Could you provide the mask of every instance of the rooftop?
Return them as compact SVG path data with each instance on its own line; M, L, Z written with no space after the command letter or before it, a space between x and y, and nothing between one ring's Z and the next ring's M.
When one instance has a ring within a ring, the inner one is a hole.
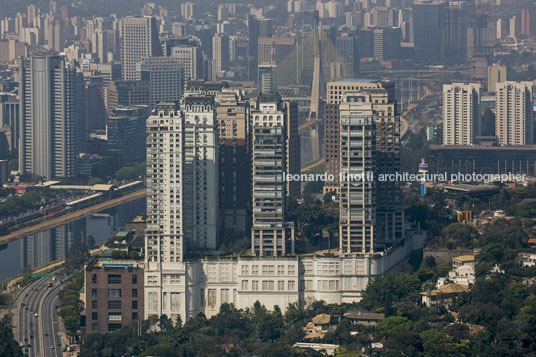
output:
M471 262L475 261L475 256L473 255L461 255L463 256L454 257L453 260L457 260L463 262Z
M318 325L330 324L331 317L329 314L317 314L312 320L313 324Z
M115 268L143 268L144 266L143 261L141 261L130 259L117 259L105 257L101 257L93 260L88 266L89 267Z
M344 317L351 319L360 320L381 320L385 318L385 314L381 313L375 313L365 310L351 310L345 313L344 312Z

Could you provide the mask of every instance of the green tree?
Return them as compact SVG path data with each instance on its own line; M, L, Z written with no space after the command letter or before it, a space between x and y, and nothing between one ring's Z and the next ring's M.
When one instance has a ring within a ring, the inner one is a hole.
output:
M530 295L524 302L523 306L520 308L519 312L515 318L515 321L517 325L519 330L521 346L527 351L529 351L533 353L536 352L536 296Z
M424 352L425 356L436 357L453 356L459 356L456 344L451 342L443 331L435 329L431 329L425 331L421 333L421 337L423 344Z
M403 300L410 297L416 297L420 288L420 281L416 276L405 273L394 273L379 277L370 282L363 293L363 297L360 305L365 308L371 310L382 308L386 310L386 313L391 308L392 304Z
M418 333L410 331L405 331L403 332L395 332L385 341L384 346L385 352L391 353L395 356L417 356L422 355L423 349L422 339Z
M23 353L18 343L15 341L12 329L10 317L7 315L0 319L0 357L10 357L23 356Z
M442 229L441 237L442 245L450 249L459 248L468 248L474 246L474 240L478 237L478 233L474 227L465 224L459 223L453 223Z
M407 332L411 330L413 325L411 321L404 317L400 316L389 316L379 322L377 326L377 330L382 337L388 337L394 334L394 333Z

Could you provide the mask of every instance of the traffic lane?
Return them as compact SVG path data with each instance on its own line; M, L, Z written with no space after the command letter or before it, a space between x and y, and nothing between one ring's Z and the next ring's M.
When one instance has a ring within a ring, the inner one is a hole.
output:
M40 348L39 321L39 307L40 301L42 297L46 291L46 283L48 279L42 279L29 293L29 310L27 310L27 319L28 323L27 326L28 344L30 344L30 347L28 347L28 352L29 356L40 356ZM34 316L37 314L38 316Z
M44 301L42 311L42 319L44 338L44 343L43 348L45 356L57 356L61 357L61 341L59 336L57 335L59 331L57 310L55 306L59 306L59 289L67 284L65 283L54 287L52 291L47 296Z
M26 313L25 313L27 305L29 302L29 297L30 293L40 281L40 279L31 284L22 291L17 298L14 304L14 307L17 311L17 321L13 323L15 323L15 336L19 342L19 343L23 340L24 336L25 330L23 326L25 322Z
M36 289L39 291L43 283L40 279L32 284L21 293L21 300L18 305L19 309L19 319L18 326L19 330L20 342L26 346L28 343L32 343L32 338L29 336L33 336L33 319L32 319L35 308L35 303Z
M24 343L24 351L30 356L40 356L39 313L39 308L40 302L47 290L47 285L49 278L41 278L25 293L24 300L26 303L23 313L23 322L22 327L24 330L23 334L24 338L23 345ZM35 316L36 313L39 316Z

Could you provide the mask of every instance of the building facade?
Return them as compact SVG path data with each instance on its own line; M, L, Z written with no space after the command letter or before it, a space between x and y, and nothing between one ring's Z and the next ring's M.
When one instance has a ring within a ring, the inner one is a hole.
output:
M388 118L392 118L394 128L393 135L398 132L398 136L391 138L392 142L399 144L399 117L394 109L396 109L395 94L395 86L393 82L388 81L370 80L350 79L327 83L327 88L325 108L325 164L326 172L334 176L334 180L325 183L323 189L325 193L333 191L339 192L339 182L338 178L339 174L339 127L340 123L339 110L339 105L344 94L349 91L361 91L368 90L372 92L382 88L387 91L388 101L392 105L385 107L385 114L381 117Z
M496 93L495 92L496 88L496 84L502 82L507 81L507 67L496 63L490 66L488 66L488 92Z
M144 276L143 263L135 261L115 260L100 260L96 258L85 268L85 290L86 324L86 333L105 333L118 330L125 326L136 327L144 318Z
M157 103L162 102L171 102L178 101L183 93L184 87L184 66L178 58L172 57L151 57L142 59L136 65L136 80L141 81L148 81L150 89L150 107L154 108Z
M203 60L200 48L196 46L190 45L179 45L171 47L170 56L178 59L183 66L184 70L184 81L185 85L189 80L202 78L202 64Z
M463 83L454 83L450 85L443 85L443 145L474 145L477 136L480 136L481 109L480 105L481 99L481 85L476 83L465 84Z
M173 269L158 271L145 269L145 317L165 314L173 320L179 315L184 322L202 312L209 318L219 312L222 303L232 303L237 308L242 309L251 308L257 300L269 309L273 309L277 304L284 313L290 303L296 303L301 306L322 300L328 303L336 304L358 302L369 281L388 272L398 271L403 261L408 257L412 250L420 249L424 243L425 235L421 232L416 232L401 245L388 253L366 254L312 255L269 257L257 257L207 258L175 264Z
M16 95L7 93L0 93L0 121L1 125L0 132L5 138L7 142L7 150L9 151L4 154L8 155L17 151L19 146L19 135L20 131L19 129L20 125L19 121L20 115L20 105Z
M183 211L184 149L184 122L178 106L174 103L160 103L154 110L147 121L147 178L147 226L145 234L145 241L146 269L161 269L162 264L179 262L183 260L184 252Z
M212 69L212 80L217 80L218 78L223 76L223 72L229 70L229 62L230 58L229 51L229 38L227 35L220 33L213 35L212 42L212 52L213 56Z
M111 81L105 89L105 103L107 114L111 115L113 109L119 106L123 106L150 105L150 83L147 81L138 81L134 80L126 81Z
M181 108L184 118L184 137L183 206L183 219L185 242L188 251L197 255L199 251L216 249L216 245L218 229L218 197L219 193L218 180L218 136L214 97L201 95L194 93L187 93L181 103Z
M145 127L146 129L146 121L149 115L149 108L146 106L136 106L134 107L118 107L112 110L112 114L106 120L106 129L108 150L115 156L121 160L122 164L145 161L146 155L145 146L136 144L146 140Z
M375 180L368 176L376 171L376 134L375 115L371 96L366 93L354 92L346 92L339 106L340 122L340 188L339 251L346 253L365 253L374 252L375 245L376 203L376 189Z
M251 248L255 255L262 256L279 256L294 253L294 229L293 224L285 222L285 202L287 194L287 188L283 177L287 166L287 126L286 113L279 97L275 95L262 95L257 98L256 109L251 112L252 149L251 153L252 161L252 213L253 217L251 235Z
M125 80L136 80L136 63L144 58L162 55L162 49L159 40L159 35L155 18L148 16L128 16L121 19L121 51L123 78Z
M534 127L533 116L533 82L519 82L505 81L496 85L496 110L495 133L501 145L533 145L534 141L533 134Z
M225 231L248 232L250 224L250 214L249 210L251 199L251 162L249 154L250 134L249 127L250 113L249 102L242 97L242 93L224 89L216 95L216 116L218 123L219 160L220 166L219 174L220 190L220 212L221 228Z
M76 159L85 142L84 119L85 110L84 99L84 83L81 76L72 65L66 63L64 58L60 56L38 56L20 61L20 81L19 85L20 101L20 122L19 169L21 173L30 173L50 179L55 178L76 178Z

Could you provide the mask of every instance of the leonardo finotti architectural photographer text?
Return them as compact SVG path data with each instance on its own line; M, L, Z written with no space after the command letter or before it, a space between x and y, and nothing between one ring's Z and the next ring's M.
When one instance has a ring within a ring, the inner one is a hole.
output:
M449 174L448 172L438 173L416 174L407 172L398 172L394 174L379 174L375 176L373 172L367 172L359 174L350 174L340 173L338 176L338 181L343 182L353 181L354 182L370 182L375 180L384 182L387 181L410 182L420 182L424 181L429 182L482 182L486 183L497 182L524 182L526 175L522 174L505 173L501 174L480 174L476 173L466 174L458 172ZM328 182L334 182L336 177L335 175L325 172L321 174L291 174L283 173L283 181L315 182L319 181Z

